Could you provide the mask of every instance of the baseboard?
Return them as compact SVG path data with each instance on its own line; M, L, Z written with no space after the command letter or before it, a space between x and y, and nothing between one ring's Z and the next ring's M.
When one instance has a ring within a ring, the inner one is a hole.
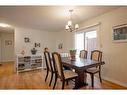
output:
M3 60L0 62L14 62L16 60Z
M127 83L124 83L110 78L106 77L103 76L103 79L111 82L119 85L125 87L127 87Z

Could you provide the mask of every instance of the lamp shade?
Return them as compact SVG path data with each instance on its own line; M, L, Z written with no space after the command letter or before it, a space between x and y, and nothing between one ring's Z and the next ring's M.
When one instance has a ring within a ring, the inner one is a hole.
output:
M68 26L71 26L72 25L72 21L68 21Z
M65 27L66 30L70 28L69 27L67 24Z
M75 29L78 29L79 27L79 25L77 24L75 24Z

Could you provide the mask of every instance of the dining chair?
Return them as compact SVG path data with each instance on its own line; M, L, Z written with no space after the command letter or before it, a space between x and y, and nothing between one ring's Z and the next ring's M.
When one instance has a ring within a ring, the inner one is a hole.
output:
M80 53L79 57L82 58L88 59L87 58L87 51L85 50L81 50Z
M90 68L89 67L86 71L86 73L89 73L91 77L91 83L93 84L91 84L93 88L94 86L94 74L99 73L100 82L102 83L101 74L101 65L98 65L98 66ZM98 50L93 50L95 51L91 51L91 59L97 61L101 62L102 60L102 52Z
M55 73L54 66L53 68L53 63L51 59L50 54L48 51L44 51L44 55L46 63L47 71L45 79L46 82L49 72L51 72L51 77L49 85L50 87L53 77L53 76Z
M70 70L63 70L63 64L62 63L60 54L56 52L52 53L53 62L56 64L54 64L55 72L55 76L56 74L55 81L53 88L54 89L57 81L57 77L58 79L59 77L62 82L62 89L64 89L65 82L68 82L69 80L76 79L78 76L78 74Z
M67 52L61 52L60 55L62 57L70 57L70 54ZM69 70L72 69L66 66L63 66L64 70Z
M62 57L69 57L70 56L68 52L61 52L60 55Z

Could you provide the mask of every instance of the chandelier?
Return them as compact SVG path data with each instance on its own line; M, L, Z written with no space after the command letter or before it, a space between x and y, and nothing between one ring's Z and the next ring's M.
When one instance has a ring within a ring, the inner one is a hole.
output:
M76 31L79 27L79 25L77 24L73 24L72 21L72 14L74 10L69 10L70 16L69 22L68 20L66 27L65 25L65 27L66 31L71 32Z

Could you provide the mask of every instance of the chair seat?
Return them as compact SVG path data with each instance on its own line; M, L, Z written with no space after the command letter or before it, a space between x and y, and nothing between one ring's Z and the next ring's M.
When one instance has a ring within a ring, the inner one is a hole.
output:
M78 74L70 70L64 70L64 73L65 79L70 79L78 76Z
M89 68L85 71L88 73L95 73L99 72L99 68L93 67L94 68Z

